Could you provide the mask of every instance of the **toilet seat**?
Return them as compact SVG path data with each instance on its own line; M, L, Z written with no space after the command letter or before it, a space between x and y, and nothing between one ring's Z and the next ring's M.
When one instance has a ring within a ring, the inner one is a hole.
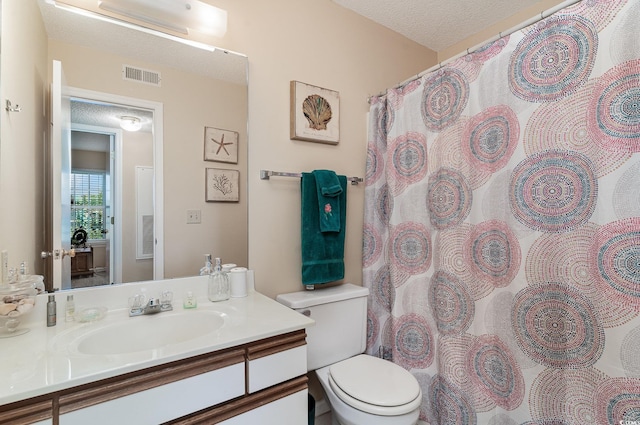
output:
M394 363L375 357L367 355L359 355L332 365L329 369L329 384L337 396L345 403L359 410L379 416L396 416L405 414L418 408L422 400L422 394L417 380L407 371Z

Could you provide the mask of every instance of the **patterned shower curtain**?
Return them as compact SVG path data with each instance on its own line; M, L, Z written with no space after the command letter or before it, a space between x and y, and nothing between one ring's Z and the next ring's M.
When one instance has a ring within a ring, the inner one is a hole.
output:
M584 0L545 19L372 100L370 114L364 240L364 283L370 290L368 320L368 352L401 365L416 377L422 388L421 421L432 424L550 425L555 424L640 425L640 0Z

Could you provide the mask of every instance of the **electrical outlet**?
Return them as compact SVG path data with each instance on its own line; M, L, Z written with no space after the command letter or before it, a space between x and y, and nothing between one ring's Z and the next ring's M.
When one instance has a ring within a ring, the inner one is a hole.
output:
M201 222L201 210L187 210L187 224L200 224Z

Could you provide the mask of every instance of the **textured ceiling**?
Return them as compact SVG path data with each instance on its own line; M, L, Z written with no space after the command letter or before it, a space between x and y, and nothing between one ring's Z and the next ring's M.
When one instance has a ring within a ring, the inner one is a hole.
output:
M142 125L141 132L152 132L153 115L151 111L115 105L77 100L71 102L71 121L76 124L110 128L119 128L121 116L133 116L140 119Z
M538 0L359 0L332 0L337 4L349 9L382 25L412 40L437 52L452 46L477 33L539 2Z

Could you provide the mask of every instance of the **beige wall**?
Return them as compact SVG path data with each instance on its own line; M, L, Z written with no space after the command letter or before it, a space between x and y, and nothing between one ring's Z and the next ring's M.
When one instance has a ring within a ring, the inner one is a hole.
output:
M76 149L72 149L72 160L71 165L72 169L93 170L106 171L108 163L107 161L107 153L103 152L89 151Z
M297 172L327 167L351 176L363 176L366 163L366 98L398 83L469 47L488 39L502 30L508 29L561 2L561 0L545 0L502 23L438 54L418 45L339 6L329 0L281 0L268 2L206 1L227 9L229 14L229 33L220 44L247 53L250 61L250 129L251 149L249 155L250 226L249 261L256 274L256 286L262 292L272 297L279 293L302 290L300 282L300 199L298 183L286 179L258 180L259 169ZM289 140L289 80L297 80L339 91L341 106L341 141L337 147ZM364 186L348 188L347 236L345 249L346 281L362 284L361 262Z
M348 176L364 176L366 156L366 130L367 98L436 63L436 53L327 0L281 0L269 2L252 1L208 0L213 4L227 10L229 15L228 32L224 38L209 42L221 47L248 54L250 67L249 108L249 170L241 175L249 184L249 254L248 265L256 271L258 289L269 296L302 289L300 282L300 202L299 180L278 178L263 182L259 178L259 169L299 172L328 167ZM221 250L188 250L191 241L202 240L202 236L227 232L231 237L246 238L245 234L220 220L207 226L183 226L190 182L201 181L196 174L203 165L185 164L181 167L165 167L165 275L172 278L174 265L202 260L202 253ZM338 146L289 140L289 83L293 79L339 91L341 98L341 140ZM362 232L364 185L348 187L346 254L346 280L361 285ZM69 84L93 89L104 81L108 68L121 63L117 57L93 57L89 51L68 55L75 49L68 46L58 48L52 41L51 48L70 69L86 57L92 69L101 66L102 72L88 72L88 64L66 72ZM185 134L178 140L165 141L165 158L184 156L191 136ZM179 111L186 117L200 112L190 104ZM143 93L126 95L153 100L153 88ZM238 255L223 255L223 259L243 264ZM119 83L112 82L108 91L117 93ZM169 244L184 235L188 242ZM203 220L207 210L203 207ZM166 78L163 70L163 87Z
M44 224L42 215L43 205L44 158L46 122L45 116L46 94L48 78L46 58L47 46L44 28L40 21L38 5L16 0L3 0L1 62L0 76L2 80L0 98L2 103L0 112L0 249L9 251L9 266L17 268L21 261L28 261L33 270L42 272L42 262L38 254L44 247ZM5 113L5 99L21 106L22 112Z
M366 159L366 117L368 109L367 98L436 63L436 54L328 0L224 1L208 1L227 9L229 14L228 35L221 43L227 48L247 53L250 64L249 114L250 118L249 185L250 206L249 219L249 264L255 271L257 289L271 297L279 293L302 290L300 271L300 199L299 180L286 178L259 179L259 169L296 172L327 168L351 176L364 176ZM291 79L335 90L340 93L341 123L340 143L336 146L289 140L289 83ZM362 281L362 237L364 185L348 187L347 230L345 246L345 281L360 285Z

